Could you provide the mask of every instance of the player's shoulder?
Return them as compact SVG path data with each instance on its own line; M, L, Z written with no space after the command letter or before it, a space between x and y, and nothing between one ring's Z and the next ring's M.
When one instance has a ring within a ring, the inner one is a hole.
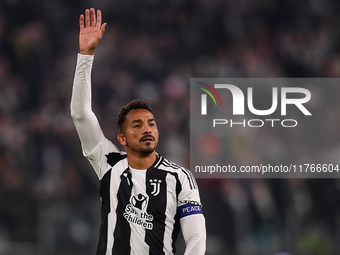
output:
M105 161L112 166L119 161L123 159L127 158L127 156L126 152L122 151L113 143L109 140L107 138L103 137L103 138L96 148L95 148L93 152L84 156L86 157L91 161Z
M127 160L127 154L126 152L121 150L111 141L107 139L106 140L106 146L103 147L106 147L104 151L105 157L106 162L112 167L117 163L122 160Z
M159 156L160 159L157 165L154 166L162 170L173 172L180 172L184 170L189 171L184 167L183 167L168 159L160 155Z
M109 140L104 137L94 150L94 151L88 154L89 155L84 155L89 161L97 174L100 180L101 180L106 173L120 162L124 161L127 157L126 153L121 151L118 147Z
M166 158L162 157L159 163L157 168L161 169L162 170L170 172L178 175L179 177L182 176L186 178L190 178L190 179L194 178L191 172L186 168L177 164L171 160Z
M177 180L181 183L182 188L184 188L188 190L197 190L198 186L194 176L193 175L188 169L184 167L179 165L172 161L166 158L162 158L158 168L162 170L167 171L177 176Z

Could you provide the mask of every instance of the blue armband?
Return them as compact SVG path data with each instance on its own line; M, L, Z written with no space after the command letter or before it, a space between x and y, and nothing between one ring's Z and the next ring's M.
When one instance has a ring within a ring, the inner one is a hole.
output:
M200 205L189 204L185 204L183 205L179 207L178 206L179 216L181 218L191 215L198 214L202 214L202 209Z

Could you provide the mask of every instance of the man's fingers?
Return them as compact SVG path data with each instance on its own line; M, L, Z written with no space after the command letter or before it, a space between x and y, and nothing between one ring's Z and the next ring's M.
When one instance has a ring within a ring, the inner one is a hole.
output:
M86 27L90 27L90 10L88 9L86 9L85 13L85 17Z
M84 29L84 15L81 14L80 17L79 21L80 29L80 30Z
M102 26L100 28L100 37L101 39L105 31L105 26L106 28L107 23L106 23L102 24Z
M96 26L100 29L101 28L101 24L102 20L101 11L99 10L97 10L97 21Z
M85 14L85 20L86 28L92 27L96 27L101 30L103 29L104 30L100 33L103 34L105 30L106 23L102 25L101 23L102 21L102 15L100 10L97 10L97 18L96 15L94 8L89 9L86 9ZM84 23L84 15L81 15L79 21L80 29L84 29L85 28Z
M96 26L96 17L94 8L91 8L90 12L91 18L91 26Z

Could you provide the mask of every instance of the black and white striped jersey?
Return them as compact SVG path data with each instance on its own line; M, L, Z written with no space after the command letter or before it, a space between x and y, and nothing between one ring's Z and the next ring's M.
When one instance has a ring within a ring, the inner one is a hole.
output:
M104 136L100 145L87 157L95 170L100 180L100 194L102 201L102 220L97 255L127 255L131 254L138 255L144 254L157 255L165 254L169 255L175 253L175 244L180 226L180 218L196 214L202 214L199 194L196 181L188 170L159 155L157 161L147 170L136 170L129 167L126 153L121 151Z

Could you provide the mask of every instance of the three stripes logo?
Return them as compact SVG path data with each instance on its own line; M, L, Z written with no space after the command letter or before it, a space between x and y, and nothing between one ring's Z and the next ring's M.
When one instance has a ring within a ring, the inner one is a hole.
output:
M208 94L214 102L215 106L217 106L217 102L216 102L215 98L211 92L205 88L200 87L196 87L199 89L207 93L201 95L201 115L207 115L207 95ZM211 86L207 84L200 82L195 82L202 85L206 87L212 91L217 97L219 101L221 106L222 106L222 102L220 97L216 90Z

